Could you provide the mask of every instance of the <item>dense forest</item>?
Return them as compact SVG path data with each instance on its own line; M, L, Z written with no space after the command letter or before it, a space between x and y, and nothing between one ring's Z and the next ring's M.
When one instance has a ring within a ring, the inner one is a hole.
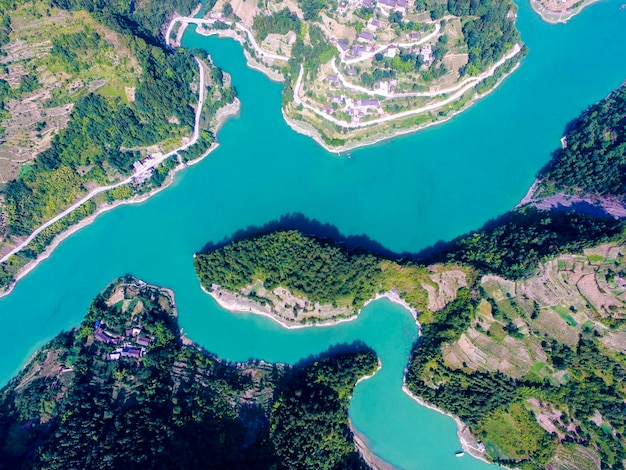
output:
M355 448L348 422L348 400L357 379L376 370L378 360L373 352L361 345L355 345L352 352L330 355L295 366L275 365L253 362L230 364L193 345L181 341L171 296L164 292L129 277L112 284L94 300L84 321L77 329L60 335L36 354L27 367L0 392L0 468L115 468L140 466L155 468L366 468ZM147 344L141 353L138 344Z
M626 193L626 85L623 85L607 97L589 107L565 132L566 147L555 151L549 165L539 174L539 178L545 179L545 184L552 186L557 190L575 190L590 194L622 196Z
M433 258L435 260L460 262L469 264L483 272L499 274L515 279L531 273L538 265L540 261L564 252L578 252L586 247L596 245L607 241L620 239L623 235L624 223L613 219L605 218L595 218L570 212L547 212L528 207L510 212L479 230L460 237Z
M194 265L201 282L209 290L213 283L230 290L237 291L258 279L262 281L267 289L274 289L280 285L308 298L311 302L332 303L344 298L350 298L354 306L360 306L376 292L377 279L381 272L378 259L372 255L357 253L350 253L343 247L326 240L305 236L296 231L277 231L260 237L233 242L219 249L198 254L195 258Z
M262 41L266 38L268 34L279 34L284 35L291 31L299 34L301 26L300 21L296 14L287 8L269 15L258 15L254 17L253 28L256 33L258 40Z
M142 71L133 103L126 103L119 99L91 93L81 97L75 105L68 126L53 138L51 147L37 156L31 171L9 183L4 190L5 210L12 235L25 235L38 225L72 203L84 190L84 184L90 180L104 184L111 176L110 169L117 173L128 174L137 155L133 152L125 152L120 149L151 145L172 137L188 134L193 124L193 107L197 98L189 86L197 77L197 68L191 55L183 50L172 54L157 39L159 32L152 27L152 10L146 6L159 2L141 2L149 11L141 14L137 11L125 18L124 12L115 10L116 2L76 3L59 1L59 6L66 8L82 8L90 11L107 26L112 27L125 35L125 43L137 59ZM59 58L70 73L81 65L77 55L96 47L101 39L97 33L78 32L62 35L54 41L51 54ZM144 35L145 39L135 35L135 29L144 27L153 32L154 36ZM90 169L81 176L79 168ZM185 6L177 4L168 6L179 8ZM163 3L156 9L165 8ZM137 23L131 23L131 16Z

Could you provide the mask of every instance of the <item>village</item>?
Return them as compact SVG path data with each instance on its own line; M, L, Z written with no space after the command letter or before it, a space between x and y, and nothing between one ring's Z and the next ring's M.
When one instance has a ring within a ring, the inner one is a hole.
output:
M426 88L420 68L427 69L434 61L433 48L444 34L440 23L432 22L425 14L416 13L412 2L405 0L343 0L337 7L335 21L344 28L329 23L333 30L341 31L344 37L330 36L330 42L337 48L338 58L327 64L323 64L321 72L315 80L303 82L302 99L316 97L307 101L309 105L317 106L324 115L339 117L351 123L357 123L390 115L389 110L385 108L385 101L397 98L409 98L405 95L416 87ZM401 56L417 62L410 72L399 72L394 65L402 61ZM356 23L361 25L352 31L347 26Z
M147 348L152 341L152 338L146 336L141 326L135 326L126 330L124 335L118 335L105 330L106 326L100 321L96 321L95 328L94 337L96 341L109 345L116 345L121 344L121 347L116 348L111 352L107 354L107 360L112 361L116 361L123 357L129 357L134 359L138 359L144 356Z

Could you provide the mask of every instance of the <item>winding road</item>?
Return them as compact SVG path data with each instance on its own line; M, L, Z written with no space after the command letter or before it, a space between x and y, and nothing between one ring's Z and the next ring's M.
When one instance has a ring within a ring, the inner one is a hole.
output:
M442 90L434 93L439 94L443 94L452 91L459 90L456 93L441 101L432 104L376 119L363 122L349 122L338 119L302 101L299 96L303 73L303 67L301 66L299 75L294 88L294 101L298 104L311 111L321 117L342 127L352 129L365 127L407 117L440 108L458 99L467 91L472 88L482 80L493 75L496 69L506 61L518 54L522 50L518 43L508 53L497 62L487 71L479 76L467 80L465 84L459 89L458 85L450 89ZM388 94L384 96L393 98L398 97L406 97L408 94ZM418 93L414 96L421 96ZM361 92L360 87L357 87Z
M261 55L269 59L285 61L289 61L289 57L282 55L271 53L263 49L259 46L250 30L243 25L237 22L221 21L223 23L227 25L233 25L238 29L246 33L248 39L256 52ZM212 26L216 22L221 20L210 19L206 19L178 16L177 14L171 21L166 32L166 43L171 46L171 33L173 28L176 23L180 23L185 26L191 24ZM216 35L220 30L215 30Z
M195 144L199 138L200 132L200 120L205 98L204 90L205 88L205 71L203 66L199 59L195 58L199 68L199 79L200 77L198 105L196 109L194 125L194 130L191 138L188 142L177 149L154 159L139 171L124 180L109 186L98 187L68 208L33 231L28 238L14 248L0 259L0 263L6 262L10 257L23 249L38 235L44 230L56 222L62 219L86 202L99 194L131 182L137 176L144 174L158 165L168 158L180 152L185 150Z

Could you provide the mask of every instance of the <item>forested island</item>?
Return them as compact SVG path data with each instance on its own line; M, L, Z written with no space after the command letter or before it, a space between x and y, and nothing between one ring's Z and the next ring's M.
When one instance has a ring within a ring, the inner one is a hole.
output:
M229 78L204 55L180 49L175 51L165 45L162 28L172 11L190 12L197 5L189 0L146 1L137 6L110 1L96 2L18 0L0 3L0 14L3 27L0 44L3 57L0 73L0 107L2 115L0 149L0 243L0 289L8 288L23 267L42 253L55 237L80 221L117 202L145 197L163 186L172 171L205 154L215 140L214 133L224 115L220 109L236 112L235 93ZM108 186L64 217L48 226L18 252L8 257L33 232L85 196ZM204 85L200 83L199 65L204 69ZM197 134L195 145L181 150Z
M260 362L227 363L180 336L173 294L129 276L114 282L95 298L82 324L75 329L61 334L35 354L21 373L0 391L0 468L119 468L124 465L160 468L368 468L356 450L348 420L347 407L354 386L359 378L373 373L379 367L375 353L362 345L354 345L351 352L330 354L293 366Z
M170 34L178 42L187 25L196 25L198 34L215 34L236 39L244 46L250 65L265 71L270 77L284 81L283 112L290 126L297 131L310 135L328 150L343 151L414 130L448 119L491 90L516 67L525 52L515 24L516 8L512 1L462 0L443 2L416 0L346 0L328 3L310 0L251 3L217 0L208 4L203 16L174 18Z

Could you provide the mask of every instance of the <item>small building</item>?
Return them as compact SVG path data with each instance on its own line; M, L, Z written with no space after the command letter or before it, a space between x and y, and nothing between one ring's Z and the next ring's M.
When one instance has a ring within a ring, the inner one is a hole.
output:
M100 326L96 328L94 334L95 340L107 344L117 344L120 338L116 335L105 330L103 330Z
M139 358L143 356L145 352L145 348L138 348L130 346L125 346L120 353L121 357Z
M364 8L369 8L367 9L374 8L375 5L374 0L362 0L361 2L361 6Z
M335 96L331 98L331 103L336 104L341 104L342 102L342 96Z
M353 46L351 50L351 56L355 58L357 58L361 56L365 51L366 50L364 46Z
M394 45L390 45L385 51L384 56L390 58L394 58L398 53L398 48Z
M429 45L425 45L421 48L420 53L423 58L424 62L428 63L432 61L433 59L432 51L432 47Z
M135 326L130 329L126 330L125 332L127 336L133 336L133 337L137 336L141 333L142 329L142 328L138 326Z
M348 44L343 40L338 40L336 43L336 44L342 52L346 52L349 48Z
M151 342L151 338L147 337L140 337L136 339L136 343L140 345L145 347L149 345Z
M368 43L373 41L374 39L374 35L370 32L366 31L362 31L357 40L360 42Z
M378 99L362 99L356 101L356 106L361 109L364 110L371 110L369 109L379 110L380 108L380 103Z
M368 21L367 25L367 29L368 29L371 31L376 31L380 26L380 22L377 20L373 18L372 18Z
M420 39L421 35L419 32L412 32L408 35L407 39L409 40L416 41Z
M396 6L394 10L404 15L408 9L409 7L408 0L398 0Z
M357 71L357 70L353 68L349 68L347 71L347 74L350 76L356 76L358 72Z
M120 359L120 353L118 352L112 352L114 353L109 353L107 356L107 360L111 361Z
M332 106L326 105L323 106L323 111L328 114L332 113L333 111L333 110Z

